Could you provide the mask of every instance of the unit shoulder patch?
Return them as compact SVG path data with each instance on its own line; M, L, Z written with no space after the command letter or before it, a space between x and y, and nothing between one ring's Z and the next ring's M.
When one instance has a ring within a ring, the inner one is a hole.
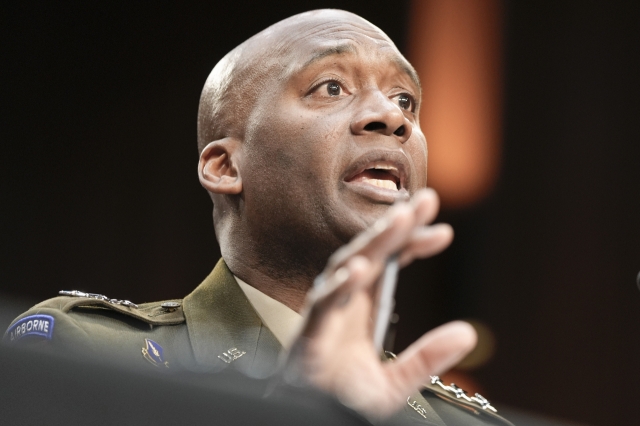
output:
M4 338L5 342L11 343L21 339L27 336L37 336L51 341L53 335L53 331L55 320L51 315L38 314L25 317L17 321L7 329Z

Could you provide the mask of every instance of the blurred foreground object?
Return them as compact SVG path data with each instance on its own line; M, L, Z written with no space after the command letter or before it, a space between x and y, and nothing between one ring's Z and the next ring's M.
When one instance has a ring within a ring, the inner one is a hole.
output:
M235 372L221 373L216 375L162 374L155 369L147 373L74 359L43 355L22 349L10 349L0 345L0 376L2 380L0 403L0 425L67 425L74 424L113 425L185 424L194 425L224 424L229 425L251 424L270 425L326 425L330 424L361 425L368 424L338 402L316 391L298 388L279 388L276 395L264 398L269 385L267 381L251 380Z

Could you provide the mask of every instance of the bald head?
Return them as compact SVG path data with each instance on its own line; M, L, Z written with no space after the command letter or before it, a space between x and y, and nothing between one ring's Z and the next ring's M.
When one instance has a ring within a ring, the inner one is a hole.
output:
M269 82L283 79L302 64L291 59L296 58L298 45L305 36L323 37L326 41L324 49L319 49L307 62L318 60L327 55L334 54L348 48L331 37L335 26L347 24L352 26L352 31L360 35L364 34L373 39L384 43L393 45L392 41L377 27L357 15L342 10L324 9L295 15L271 26L252 37L228 53L213 69L206 82L201 95L198 119L198 148L200 153L209 142L228 137L233 137L243 141L246 126L258 96L266 90ZM409 73L418 85L417 74L406 60L401 60L399 65Z
M201 98L198 123L199 179L214 201L213 216L216 233L223 257L232 271L242 278L242 270L248 276L256 271L273 278L286 272L288 277L299 276L307 286L321 270L330 254L380 218L393 203L409 199L414 192L426 186L426 142L418 121L421 90L415 71L393 43L379 28L351 13L335 10L318 10L294 16L269 27L234 49L218 63L207 80Z

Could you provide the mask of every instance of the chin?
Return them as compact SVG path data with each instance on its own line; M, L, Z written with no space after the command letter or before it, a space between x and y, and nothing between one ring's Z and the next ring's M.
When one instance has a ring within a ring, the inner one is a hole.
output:
M370 227L387 212L391 206L384 204L376 204L374 205L369 205L367 209L351 209L339 218L338 219L339 238L344 245L357 235L361 233Z

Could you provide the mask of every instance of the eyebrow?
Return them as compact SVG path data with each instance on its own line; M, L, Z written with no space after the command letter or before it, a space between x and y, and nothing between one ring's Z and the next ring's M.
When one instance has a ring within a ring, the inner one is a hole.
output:
M409 76L412 81L418 88L421 92L422 88L421 83L418 74L410 63L402 58L395 58L394 61L397 66Z
M312 56L300 69L303 70L315 63L326 57L334 55L339 55L345 53L355 53L356 51L355 47L351 44L340 44L340 45L328 47L314 52ZM392 60L399 68L407 74L420 91L422 90L420 80L416 71L408 62L401 57L396 57Z

